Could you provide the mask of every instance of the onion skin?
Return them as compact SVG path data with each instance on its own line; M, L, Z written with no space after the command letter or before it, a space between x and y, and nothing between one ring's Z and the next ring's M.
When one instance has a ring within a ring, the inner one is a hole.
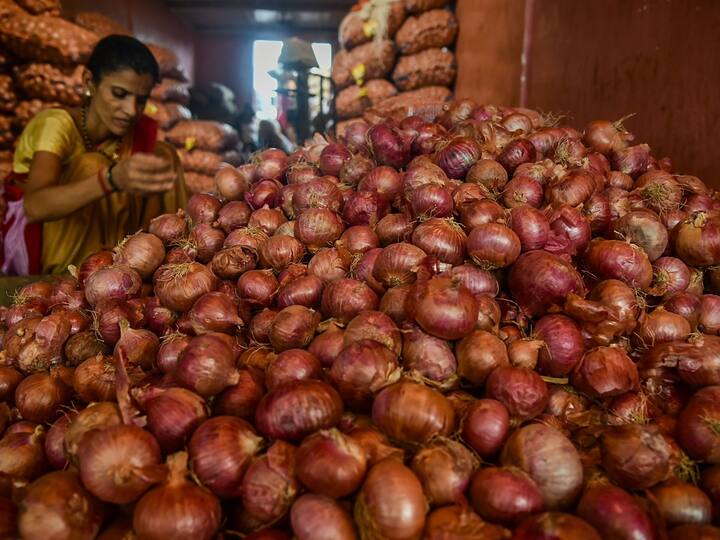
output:
M355 491L361 484L365 475L367 467L367 459L363 449L355 440L333 428L329 430L316 432L305 439L300 446L297 452L297 474L300 481L312 492L335 499L343 498Z
M255 418L255 424L258 430L266 436L275 439L298 440L319 429L327 429L336 425L340 420L343 410L343 404L337 392L330 386L324 382L312 380L290 382L265 395L257 407ZM307 405L312 402L312 409Z
M608 397L621 395L639 388L639 376L636 366L623 350L617 347L598 347L587 352L572 374L572 384L578 390L591 397Z
M542 511L543 507L543 500L541 492L530 476L517 468L505 468L489 467L478 471L473 477L470 489L470 495L474 509L483 518L496 523L511 524L519 522L532 514Z
M321 495L307 494L298 498L293 505L290 518L293 530L298 540L357 540L357 536L353 522L350 516L340 504L327 497Z
M409 443L421 443L426 442L436 436L449 436L455 427L455 416L454 411L448 400L440 393L421 384L408 381L402 381L388 387L381 391L375 398L372 408L372 414L373 422L387 435L396 440Z
M543 424L529 424L513 432L502 450L501 464L505 466L515 466L527 473L537 484L543 496L545 508L551 510L567 508L573 504L579 495L583 484L583 470L578 452L569 440L560 432Z
M530 316L537 316L545 314L552 306L562 306L568 293L584 294L584 287L581 276L573 266L561 258L541 250L522 253L510 270L509 281L509 290L515 300L526 314Z
M193 464L193 471L200 482L217 496L229 498L241 496L242 477L251 458L259 451L262 439L256 435L251 425L242 419L228 416L217 416L203 423L194 432L188 446L188 452Z
M514 423L519 424L540 414L546 407L548 400L548 393L546 384L538 374L530 369L510 366L499 366L491 373L486 382L486 396L501 402L507 409Z
M626 491L616 486L599 484L588 488L581 498L577 508L577 515L589 523L605 538L637 538L637 540L654 540L659 537L655 526L647 513L639 503Z
M657 426L632 424L610 427L603 432L600 446L602 457L602 464L610 479L621 487L628 489L646 489L662 481L667 475L669 467L670 447L659 432Z
M140 290L142 283L142 278L136 271L126 265L119 264L101 268L86 277L84 287L87 300L92 306L96 306L100 301L107 300L127 300L135 296Z
M99 532L103 519L102 504L83 488L76 474L70 471L56 471L43 476L31 484L19 506L18 529L22 538L30 540L81 539L94 539Z
M427 255L423 250L411 244L400 242L402 243L393 244L383 249L376 262L373 272L373 276L380 282L388 288L406 284L411 284L415 282L416 278L415 270L420 263Z
M422 376L443 386L454 386L457 380L456 373L458 363L448 342L425 333L415 325L410 323L403 324L402 354L404 367L412 372L418 373Z
M77 456L80 443L85 434L96 429L101 429L112 426L121 424L122 420L120 414L117 404L112 402L99 402L91 404L86 408L78 412L77 416L70 422L64 438L64 444L66 453L70 456Z
M197 299L204 294L215 290L218 285L218 280L209 269L198 263L193 262L189 263L161 266L156 272L153 279L155 292L163 306L175 311L182 312L189 310Z
M595 529L585 521L571 514L555 512L546 512L541 514L536 514L525 519L515 530L513 534L513 540L551 540L556 539L581 540L601 540L601 537Z
M419 538L423 529L428 508L425 500L420 482L410 469L404 466L401 461L389 458L374 465L370 470L356 500L354 512L355 521L364 540L411 540ZM389 492L395 496L388 497Z
M443 438L435 440L415 454L411 464L412 470L421 481L428 503L432 506L440 506L464 501L464 493L470 482L470 478L478 465L478 461L464 445L452 440Z

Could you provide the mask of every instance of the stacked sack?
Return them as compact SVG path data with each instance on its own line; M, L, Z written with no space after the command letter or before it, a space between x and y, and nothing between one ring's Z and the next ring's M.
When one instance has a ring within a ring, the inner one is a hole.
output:
M166 133L166 140L176 146L185 172L185 181L189 190L194 194L214 190L214 177L224 162L237 163L238 157L236 149L239 141L237 131L227 124L212 121L194 120L182 120Z
M13 150L16 138L34 115L47 108L63 106L78 106L82 101L82 63L86 61L98 38L94 33L59 17L60 5L59 0L19 0L15 2L4 0L0 3L0 179L5 178L12 169Z
M352 119L363 117L374 123L376 119L395 115L404 116L410 113L423 116L434 115L452 95L451 89L457 72L454 54L449 49L454 43L458 29L457 20L453 12L446 8L450 0L363 0L344 18L339 31L339 40L342 47L334 59L331 75L337 91L335 103L337 116L341 120L337 127L338 134L343 134Z

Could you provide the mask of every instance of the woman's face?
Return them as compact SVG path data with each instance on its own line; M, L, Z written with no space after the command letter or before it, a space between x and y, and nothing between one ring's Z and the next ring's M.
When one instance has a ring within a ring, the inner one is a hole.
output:
M103 75L98 85L88 80L88 85L92 93L92 97L90 107L110 132L116 136L122 136L129 132L133 125L142 115L154 84L151 74L139 74L132 69L128 68Z

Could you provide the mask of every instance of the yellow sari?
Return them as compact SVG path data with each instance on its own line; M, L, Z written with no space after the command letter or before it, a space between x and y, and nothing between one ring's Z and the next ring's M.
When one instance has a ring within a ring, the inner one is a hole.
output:
M153 143L155 153L171 160L178 175L174 189L162 195L144 197L120 192L113 193L80 209L63 219L42 223L42 268L44 274L64 273L69 265L78 265L91 253L104 249L111 249L127 235L147 227L152 218L163 213L172 212L186 205L187 197L181 164L173 147L161 142ZM38 114L27 126L20 137L14 158L14 173L19 177L28 174L35 151L49 151L62 158L63 170L58 184L62 185L80 181L96 174L111 163L109 156L121 159L138 150L132 133L119 143L110 142L100 146L97 152L87 152L82 137L70 113L63 109L49 109Z

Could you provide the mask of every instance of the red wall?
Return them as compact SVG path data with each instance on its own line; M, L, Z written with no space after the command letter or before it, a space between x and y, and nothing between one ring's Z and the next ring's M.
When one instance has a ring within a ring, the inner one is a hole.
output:
M101 2L96 0L63 0L63 10L66 15L72 15L80 11L94 11L102 13L112 18L125 26L139 39L153 42L171 49L178 54L187 74L192 78L194 73L195 65L194 35L192 29L166 8L160 0L119 0Z
M630 113L637 115L625 124L637 135L637 140L649 142L658 156L671 156L678 171L692 173L720 189L720 174L716 173L714 136L720 129L720 74L715 53L720 47L720 3L715 0L604 0L600 1L552 0L457 0L461 24L458 48L459 73L456 94L486 102L518 104L523 101L527 106L568 115L573 125L581 127L594 118L616 119Z

